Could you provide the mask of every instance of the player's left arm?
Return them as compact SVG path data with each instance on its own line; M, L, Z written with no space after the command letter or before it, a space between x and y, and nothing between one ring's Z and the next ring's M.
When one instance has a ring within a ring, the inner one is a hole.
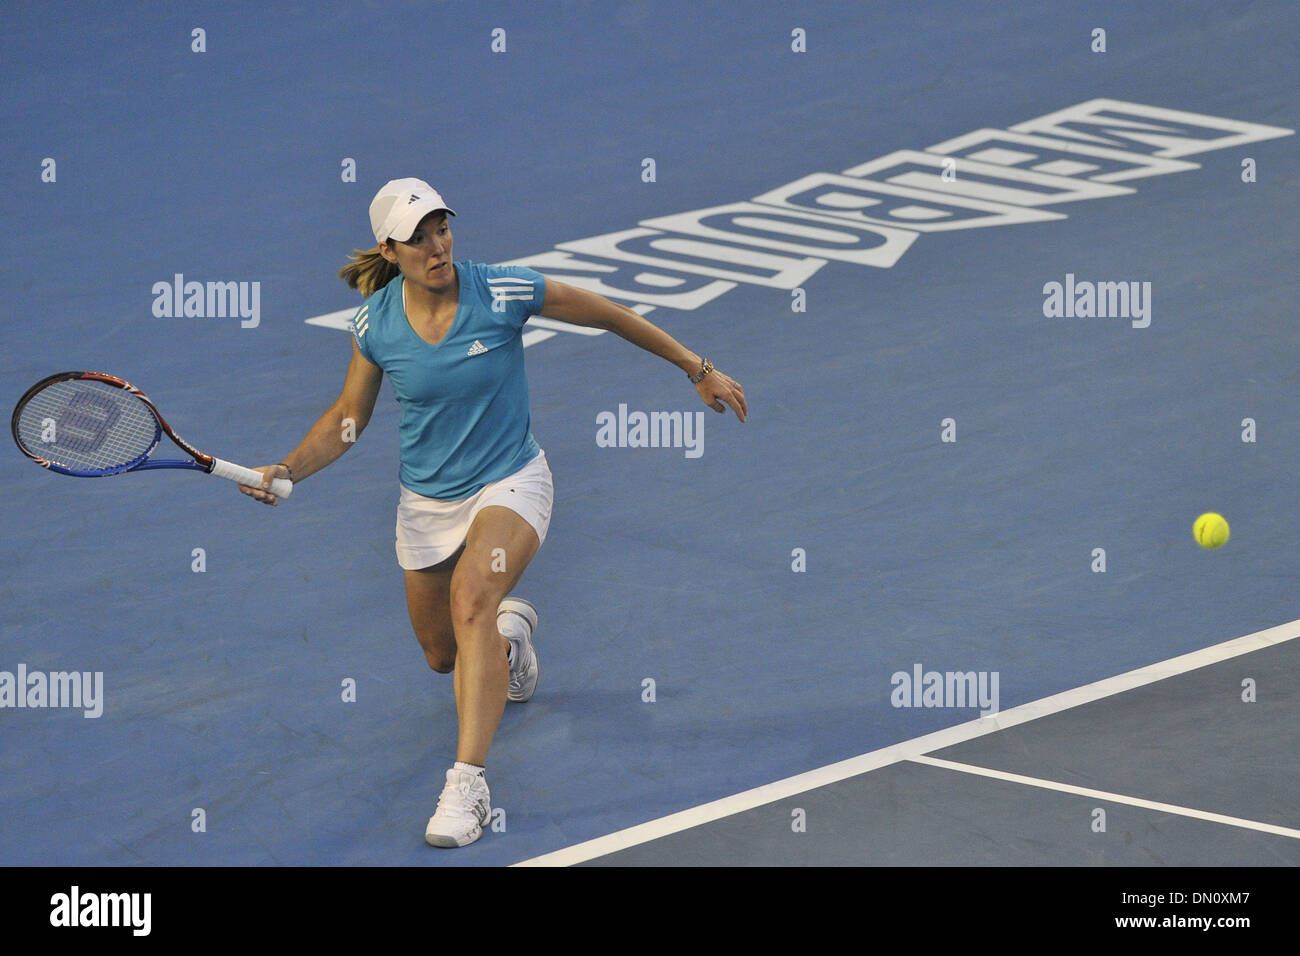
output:
M631 343L676 365L690 377L702 371L703 359L633 310L594 293L547 278L540 315L579 326L598 328L613 332ZM741 385L716 367L694 386L705 403L719 413L725 413L724 403L731 408L741 422L747 419L747 402Z

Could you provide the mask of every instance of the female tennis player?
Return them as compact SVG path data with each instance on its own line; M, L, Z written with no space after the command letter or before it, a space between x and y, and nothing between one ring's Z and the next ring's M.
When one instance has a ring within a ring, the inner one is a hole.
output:
M453 240L447 217L456 215L428 183L410 178L387 182L369 206L376 247L355 253L338 275L367 298L352 321L352 355L341 394L282 463L257 469L265 476L262 488L240 486L243 492L267 504L277 504L268 487L273 476L300 482L342 456L369 421L383 374L389 374L401 412L396 554L404 575L409 619L431 669L453 676L459 723L457 753L425 835L431 846L460 847L478 839L491 811L484 766L507 700L525 702L534 694L540 672L534 642L539 614L531 602L509 595L546 537L554 497L546 456L532 435L522 336L527 317L537 315L610 331L680 367L705 403L721 414L728 405L743 423L748 413L742 386L634 311L598 295L545 278L535 270L452 260Z

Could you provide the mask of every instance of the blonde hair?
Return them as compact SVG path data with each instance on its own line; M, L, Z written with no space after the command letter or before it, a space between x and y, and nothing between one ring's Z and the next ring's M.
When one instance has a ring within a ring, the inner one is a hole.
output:
M382 256L381 245L368 250L354 250L350 256L350 262L338 270L338 277L344 280L348 286L359 291L364 297L368 297L381 289L401 273L397 264L390 262Z

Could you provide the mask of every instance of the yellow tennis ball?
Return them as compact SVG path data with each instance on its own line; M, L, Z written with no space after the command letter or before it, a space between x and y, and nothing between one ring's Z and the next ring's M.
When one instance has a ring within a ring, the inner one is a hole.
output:
M1193 534L1198 544L1205 548L1210 549L1218 548L1229 540L1230 530L1228 523L1219 513L1205 513L1197 518L1193 527Z

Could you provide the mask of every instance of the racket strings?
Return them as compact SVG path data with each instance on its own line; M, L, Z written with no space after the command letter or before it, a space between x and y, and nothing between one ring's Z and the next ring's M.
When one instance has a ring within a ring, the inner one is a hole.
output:
M92 380L74 379L54 383L32 396L19 414L18 439L29 453L69 469L92 472L117 470L142 460L157 444L162 431L147 404L121 388Z

